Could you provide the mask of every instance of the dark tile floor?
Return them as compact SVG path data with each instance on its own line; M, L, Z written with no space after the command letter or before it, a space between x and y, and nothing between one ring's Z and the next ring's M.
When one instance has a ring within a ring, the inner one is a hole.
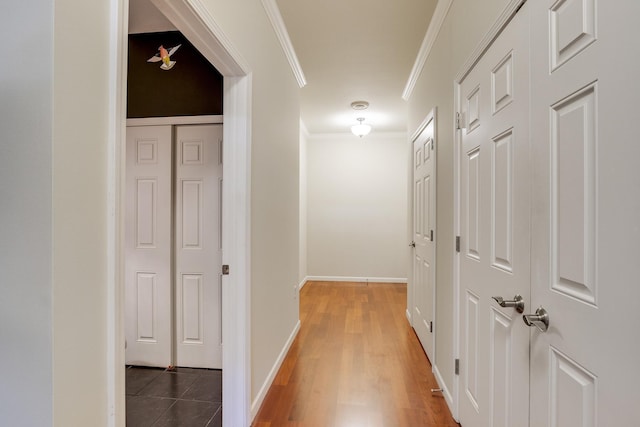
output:
M222 371L202 369L178 368L174 371L156 368L128 366L126 370L126 427L215 427L222 426Z

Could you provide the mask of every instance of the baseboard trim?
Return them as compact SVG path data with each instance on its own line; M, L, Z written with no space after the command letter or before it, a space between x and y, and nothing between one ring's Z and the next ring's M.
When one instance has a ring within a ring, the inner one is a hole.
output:
M306 281L320 281L343 282L356 282L389 283L407 283L407 278L397 278L375 277L361 277L339 276L307 276Z
M298 287L299 290L303 290L302 289L310 279L309 278L307 275L299 284Z
M442 393L444 397L449 409L453 417L454 411L453 398L451 393L447 387L436 365L433 365L432 370L439 387L442 389Z
M300 320L298 320L295 327L280 353L270 372L251 405L251 417L252 423L257 414L276 376L299 330L301 325Z
M405 311L406 316L408 321L411 326L412 324L412 317L409 309L407 308Z

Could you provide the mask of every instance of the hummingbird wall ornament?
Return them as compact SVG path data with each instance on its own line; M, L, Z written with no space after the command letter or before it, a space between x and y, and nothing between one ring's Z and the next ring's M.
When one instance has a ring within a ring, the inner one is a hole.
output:
M169 70L175 65L176 61L173 61L169 58L182 46L180 44L174 47L173 47L168 50L161 45L158 49L159 52L152 57L147 60L147 62L162 62L160 68L163 70Z

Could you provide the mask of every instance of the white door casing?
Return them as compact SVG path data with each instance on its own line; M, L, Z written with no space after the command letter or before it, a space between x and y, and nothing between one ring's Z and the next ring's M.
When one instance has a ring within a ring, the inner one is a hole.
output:
M433 110L427 118L422 129L413 140L413 244L416 248L412 251L413 285L413 296L412 325L431 363L435 363L433 323L435 316L435 224L436 202L435 167L436 152L435 147L435 114Z
M176 365L181 366L222 369L221 269L222 260L221 247L222 228L221 219L222 183L222 125L176 126L176 151L175 258Z
M172 131L171 126L155 126L151 127L131 127L127 129L126 160L125 269L125 329L126 343L125 364L167 367L172 363L172 317L169 309L171 298L171 185Z
M530 216L529 131L528 116L529 104L528 9L526 3L463 77L458 88L459 98L457 102L461 111L460 145L458 150L460 170L459 204L461 241L459 259L459 347L460 355L458 395L458 420L466 427L528 426L529 382L529 332L516 308L499 306L491 297L498 296L510 301L520 294L529 310L530 286L530 259L529 236Z
M550 325L546 333L533 329L531 335L531 426L580 427L637 425L640 376L637 360L640 349L637 327L640 317L636 304L640 300L639 225L640 201L640 151L635 128L636 119L633 108L640 94L637 18L640 14L640 7L637 1L539 0L532 3L532 101L531 106L533 179L532 242L532 310L542 305L548 312Z

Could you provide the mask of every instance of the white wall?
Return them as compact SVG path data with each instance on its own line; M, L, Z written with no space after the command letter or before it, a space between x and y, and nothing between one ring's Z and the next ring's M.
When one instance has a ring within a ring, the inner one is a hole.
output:
M437 139L438 143L437 162L437 225L436 284L437 302L436 325L437 329L435 367L442 377L448 390L453 393L454 377L454 325L453 310L455 302L453 296L454 214L453 198L454 192L453 156L454 130L454 77L468 57L496 19L509 0L454 0L435 43L409 101L409 133L413 133L432 108L437 107Z
M11 65L0 70L0 92L3 98L0 104L0 128L2 132L0 147L0 364L4 368L0 382L0 425L46 426L52 424L52 279L52 232L51 182L52 170L53 18L53 7L51 1L41 0L26 2L19 0L9 0L2 5L5 11L0 18L0 36L5 42L3 55L11 59ZM40 13L32 15L34 8Z
M308 276L313 277L336 277L386 279L406 279L408 267L407 234L407 144L405 135L377 135L373 133L361 139L346 133L342 135L322 136L312 135L308 141L307 166L307 190Z

